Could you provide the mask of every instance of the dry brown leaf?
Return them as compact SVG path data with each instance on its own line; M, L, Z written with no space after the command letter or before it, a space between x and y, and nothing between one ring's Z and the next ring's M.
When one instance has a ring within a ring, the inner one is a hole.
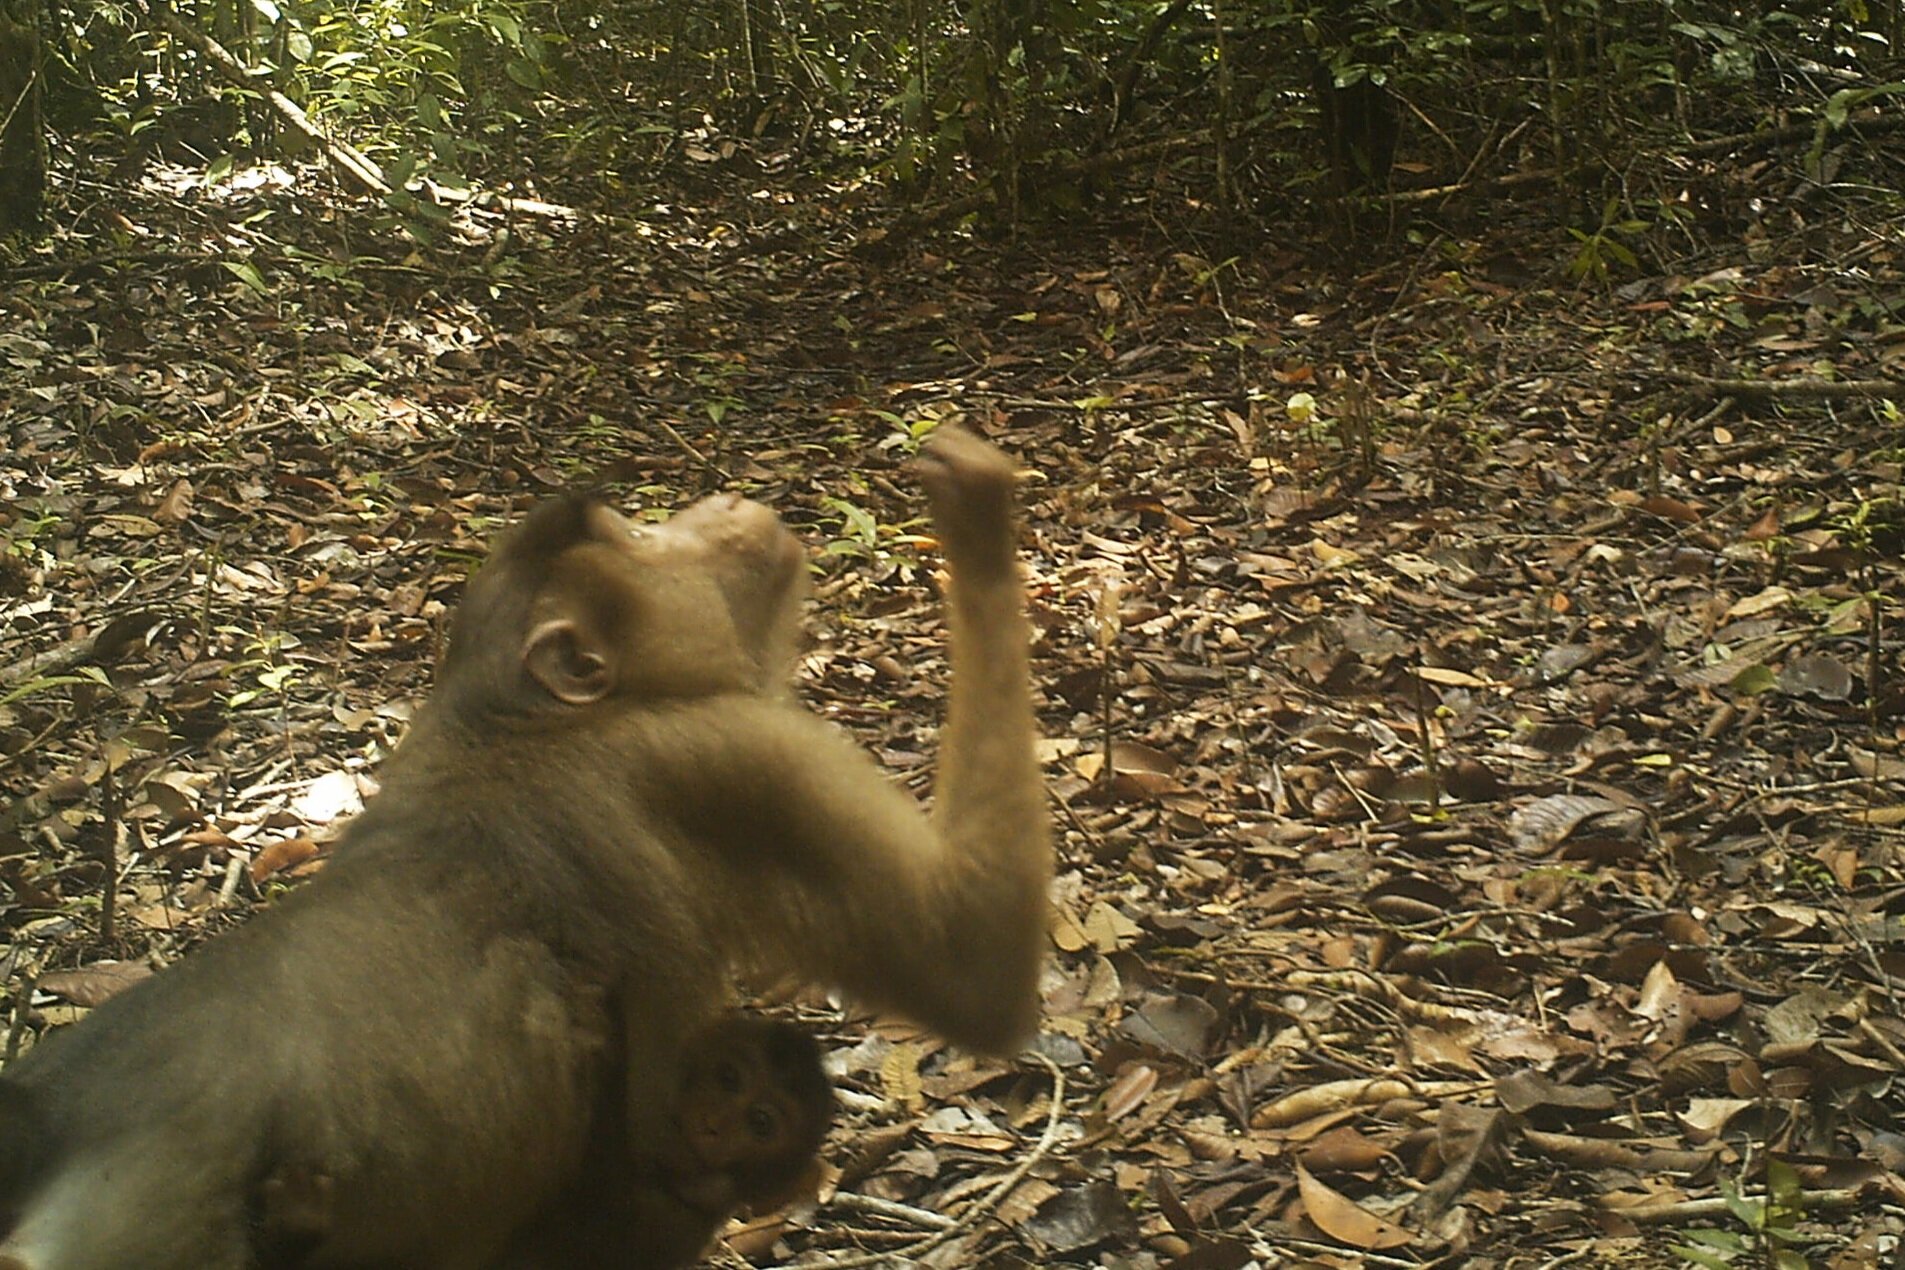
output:
M320 849L317 843L308 838L298 837L266 844L253 858L249 868L251 880L256 885L283 871L292 870L316 857Z
M1571 794L1557 794L1541 798L1518 809L1511 815L1508 827L1510 837L1519 849L1530 852L1545 851L1557 845L1580 824L1591 817L1618 810L1619 804L1605 798Z
M1140 1106L1158 1082L1158 1071L1149 1064L1135 1063L1126 1068L1104 1093L1105 1114L1108 1120L1116 1122Z
M919 1066L921 1055L919 1047L911 1043L901 1043L893 1046L881 1059L879 1071L881 1090L888 1101L910 1112L918 1110L923 1104Z
M1475 1088L1471 1083L1442 1081L1408 1082L1391 1078L1371 1078L1334 1081L1303 1088L1258 1109L1251 1117L1251 1127L1257 1129L1285 1127L1347 1107L1367 1107L1400 1098L1452 1096Z
M161 524L175 526L184 522L191 514L194 489L190 481L182 478L176 481L152 513L153 519Z
M1416 1238L1412 1233L1369 1212L1338 1192L1318 1181L1300 1164L1296 1164L1295 1171L1306 1216L1318 1229L1339 1242L1368 1251L1403 1247Z
M1376 1169L1393 1154L1390 1146L1364 1135L1351 1125L1340 1125L1313 1139L1302 1151L1299 1158L1302 1166L1318 1173L1353 1173Z
M1727 620L1738 620L1763 614L1789 605L1793 599L1792 593L1782 586L1771 585L1751 596L1743 598L1732 605L1725 614Z
M101 1004L131 985L151 976L153 972L147 963L136 961L101 961L71 970L48 973L40 978L36 986L41 990L62 997L74 1004L90 1008Z

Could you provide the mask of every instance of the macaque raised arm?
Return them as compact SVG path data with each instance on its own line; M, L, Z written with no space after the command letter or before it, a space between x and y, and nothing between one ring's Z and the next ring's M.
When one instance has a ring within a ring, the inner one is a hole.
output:
M734 924L752 959L770 971L789 971L839 985L872 1005L898 1010L977 1050L1005 1054L1028 1038L1034 1026L1052 859L1034 742L1027 627L1014 553L1013 468L999 451L967 433L949 431L932 437L918 463L950 569L951 689L932 818L832 727L770 699L701 701L678 722L679 745L661 767L653 796L688 833L718 846L719 887L742 912Z

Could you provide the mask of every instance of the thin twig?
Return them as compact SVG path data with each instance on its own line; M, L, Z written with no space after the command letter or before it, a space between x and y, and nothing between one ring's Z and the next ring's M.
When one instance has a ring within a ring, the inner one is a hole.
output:
M646 419L646 425L654 428L676 444L690 460L710 474L721 484L731 484L734 478L722 468L693 445L676 429L660 418Z
M1732 1210L1733 1200L1721 1197L1707 1197L1642 1207L1606 1208L1621 1218L1639 1225L1673 1224L1690 1218L1707 1219L1727 1216ZM1871 1198L1857 1188L1805 1190L1791 1197L1791 1204L1800 1211L1810 1213L1820 1210L1839 1211L1854 1209L1871 1202ZM1752 1202L1763 1201L1763 1196L1742 1196Z
M1027 1156L1010 1174L940 1231L924 1239L889 1252L867 1254L774 1267L774 1270L853 1270L915 1259L948 1242L972 1227L980 1218L996 1209L1006 1197L1056 1146L1065 1093L1065 1077L1058 1065L1043 1054L1030 1051L1029 1056L1047 1068L1053 1081L1047 1123L1041 1137Z
M864 1214L904 1223L923 1229L937 1231L946 1229L954 1224L955 1219L934 1211L854 1192L841 1192L832 1197L827 1204L829 1210Z

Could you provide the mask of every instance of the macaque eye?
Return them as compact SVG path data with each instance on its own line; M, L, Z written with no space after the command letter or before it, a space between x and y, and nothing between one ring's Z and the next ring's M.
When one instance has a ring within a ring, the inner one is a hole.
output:
M779 1134L778 1118L771 1108L763 1104L756 1104L748 1108L745 1119L746 1128L755 1141L766 1142L776 1139Z
M731 1094L740 1092L743 1084L742 1072L733 1062L723 1061L717 1064L713 1074L717 1085L723 1092Z

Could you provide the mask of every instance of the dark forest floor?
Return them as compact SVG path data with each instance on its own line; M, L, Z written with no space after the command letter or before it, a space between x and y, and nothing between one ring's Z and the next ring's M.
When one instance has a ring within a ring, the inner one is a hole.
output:
M428 684L445 614L489 536L541 492L609 480L632 507L669 508L716 486L770 500L820 548L802 695L923 790L945 681L919 502L902 460L926 425L963 420L1022 461L1046 765L1063 843L1043 1048L1068 1077L1056 1109L1044 1068L977 1064L903 1028L843 1015L818 995L783 1004L821 1033L846 1104L822 1198L735 1235L754 1265L849 1249L905 1252L933 1230L856 1197L977 1219L919 1263L1220 1270L1248 1265L1670 1265L1697 1229L1744 1236L1771 1180L1807 1265L1876 1266L1905 1235L1905 671L1900 556L1905 537L1905 212L1758 178L1758 203L1634 237L1644 265L1578 284L1566 271L1581 249L1538 203L1436 211L1332 249L1309 229L1221 248L1179 194L1161 189L1133 213L998 231L881 232L878 199L744 149L725 163L681 162L602 220L472 217L473 241L415 253L313 177L212 187L169 167L76 212L49 254L0 277L0 996L17 1045L123 982L122 960L168 959L315 868ZM102 942L99 851L117 837L123 871L112 938ZM1897 187L1897 160L1867 152L1869 185ZM992 1186L1036 1152L1030 1175L1003 1196Z

